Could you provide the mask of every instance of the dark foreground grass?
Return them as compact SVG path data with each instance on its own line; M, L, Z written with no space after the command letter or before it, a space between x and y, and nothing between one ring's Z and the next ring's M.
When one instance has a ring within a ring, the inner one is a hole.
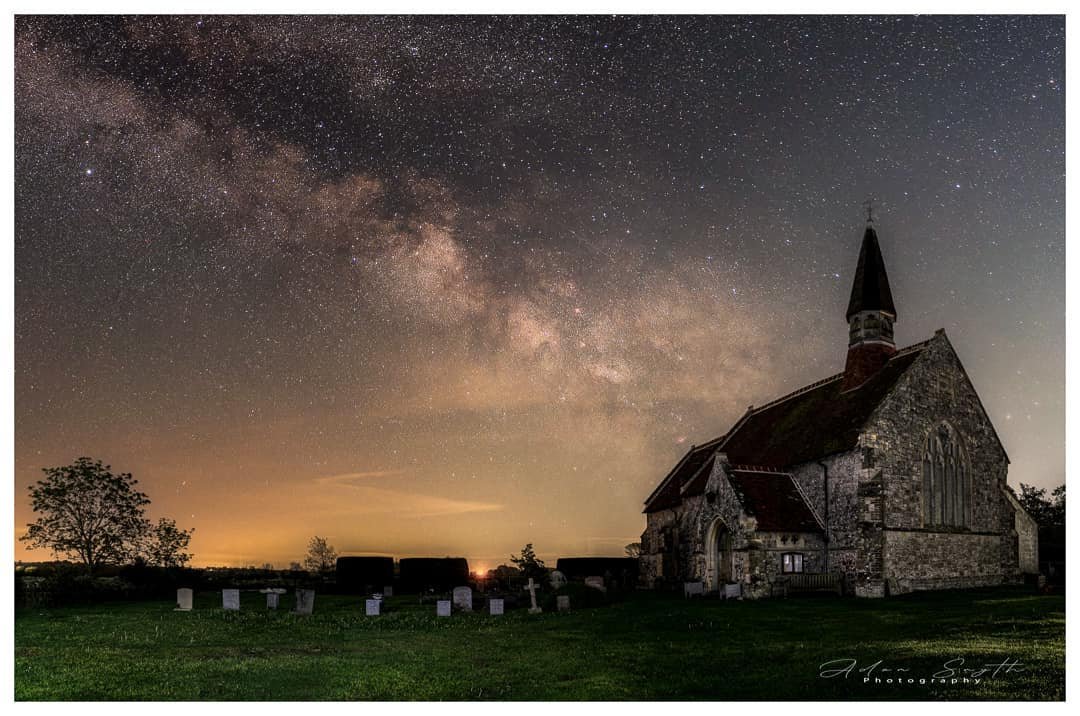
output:
M640 593L607 607L532 616L519 610L500 617L475 614L436 619L433 605L419 606L412 597L393 598L384 617L366 618L360 599L319 595L313 617L266 611L260 593L244 593L241 613L222 612L219 593L197 595L195 612L174 612L172 603L137 603L15 612L15 698L21 700L573 700L1064 699L1064 598L1004 589L913 595L885 600L796 599L755 602L684 601L670 596ZM829 679L819 677L819 665L834 659L857 659L859 669L881 662L870 676L884 683L865 683L857 670ZM958 670L1015 660L1022 665L979 676ZM918 683L950 668L969 683ZM898 677L915 684L883 682Z

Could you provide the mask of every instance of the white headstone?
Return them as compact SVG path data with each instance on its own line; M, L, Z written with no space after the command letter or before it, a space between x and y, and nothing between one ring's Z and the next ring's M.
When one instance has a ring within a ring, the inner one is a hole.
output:
M699 581L700 582L684 582L684 597L689 598L693 596L704 596L704 583Z
M185 611L190 611L193 607L193 590L189 588L181 588L177 590L177 605L176 610Z
M488 602L489 606L489 615L504 615L504 599L500 598L490 598Z
M228 610L240 610L240 593L238 589L222 589L223 609Z
M567 579L564 573L558 570L553 570L549 575L549 584L553 590L558 590L567 584Z
M279 594L275 592L266 592L266 605L268 609L276 610L279 605Z
M315 596L315 591L308 589L296 589L296 601L294 613L304 615L312 615Z
M393 586L384 586L383 591L383 596L388 598L393 596Z
M570 597L567 595L557 595L557 610L561 612L570 611Z
M606 593L606 586L605 588L603 577L599 576L590 576L585 578L585 585Z
M380 616L381 600L377 599L367 599L365 602L365 612L366 616Z
M472 591L470 587L462 586L453 589L452 597L454 606L464 611L472 612Z
M436 612L438 617L447 617L451 616L451 601L447 600L438 600L436 604L437 609Z
M537 605L536 598L536 591L539 587L534 582L533 578L529 577L528 585L524 588L530 593L531 605L529 612L531 614L541 613L542 609Z
M728 599L736 599L741 598L741 584L736 583L732 584L726 584L724 587L724 596Z

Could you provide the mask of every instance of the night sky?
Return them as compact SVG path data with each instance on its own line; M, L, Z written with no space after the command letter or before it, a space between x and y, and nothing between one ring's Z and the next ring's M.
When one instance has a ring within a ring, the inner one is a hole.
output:
M946 328L1011 456L1010 482L1051 487L1064 481L1065 46L1063 17L849 18L787 17L18 18L15 33L15 536L32 520L26 489L48 467L89 455L133 473L153 500L151 513L193 528L196 564L278 564L301 559L310 535L323 535L343 553L467 556L474 568L490 568L532 541L542 557L618 553L643 530L642 501L688 447L723 434L745 409L842 370L848 340L844 315L865 220L862 203L871 196L898 313L897 344L902 348ZM16 558L49 559L16 543Z

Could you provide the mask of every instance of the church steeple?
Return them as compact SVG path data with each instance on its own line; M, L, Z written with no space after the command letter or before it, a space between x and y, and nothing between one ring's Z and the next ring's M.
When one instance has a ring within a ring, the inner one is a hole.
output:
M893 335L893 324L896 319L896 312L876 232L872 224L873 218L868 218L846 315L849 326L849 344L843 386L844 390L858 386L874 375L896 351Z

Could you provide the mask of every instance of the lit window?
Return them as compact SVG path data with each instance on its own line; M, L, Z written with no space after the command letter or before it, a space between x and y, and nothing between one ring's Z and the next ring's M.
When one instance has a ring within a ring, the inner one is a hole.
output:
M803 554L799 553L782 553L782 573L803 573Z

